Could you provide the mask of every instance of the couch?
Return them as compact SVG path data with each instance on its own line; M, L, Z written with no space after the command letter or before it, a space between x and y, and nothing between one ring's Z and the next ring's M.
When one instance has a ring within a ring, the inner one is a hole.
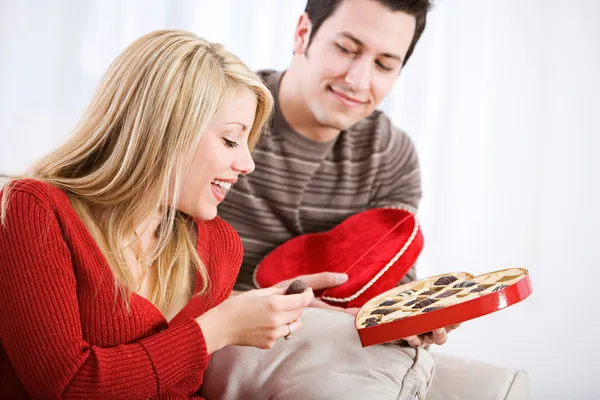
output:
M443 353L443 346L428 350L403 347L393 344L376 345L363 348L360 344L354 325L354 320L349 314L321 309L307 309L302 318L302 328L289 340L279 340L271 350L262 350L249 347L229 346L213 354L205 378L201 394L212 400L233 400L237 399L254 400L264 399L293 400L297 399L316 400L336 399L353 400L367 399L372 400L423 400L523 400L529 398L529 378L527 372L514 368L504 367L476 360L451 356Z
M369 394L354 393L360 398L400 399L405 398L436 400L524 400L529 398L529 377L526 371L516 368L506 367L471 359L444 354L443 347L435 347L429 351L421 350L392 348L386 345L373 346L366 349L360 348L356 334L353 329L353 319L347 314L324 310L312 310L308 309L303 318L304 327L291 341L281 341L271 351L231 346L214 354L205 380L204 391L210 399L225 398L235 398L246 390L257 391L262 395L270 391L279 391L272 398L283 400L297 398L298 393L304 393L301 398L315 400L305 396L306 390L303 386L303 376L307 373L296 365L290 365L295 361L291 354L301 357L296 362L306 362L306 357L296 351L306 351L302 346L319 344L312 338L322 338L328 347L333 343L346 349L343 353L358 355L359 364L351 362L343 369L349 376L326 376L327 382L355 382L359 378L362 385L371 386ZM413 364L401 367L414 374L407 373L389 374L386 368L398 368L397 359L399 352L405 353L408 360L414 360ZM288 388L289 397L280 388L281 381L290 380L299 382L297 392ZM278 382L273 382L272 375L264 372L276 370L282 375ZM349 388L356 391L347 383L345 389L340 386L332 387L332 393L338 393ZM8 180L0 174L0 189ZM319 375L318 368L312 368L312 373ZM327 338L336 338L327 344ZM246 400L253 396L243 395ZM296 379L289 373L296 373ZM286 350L278 352L278 347ZM316 367L323 366L317 362ZM340 398L348 399L349 395Z

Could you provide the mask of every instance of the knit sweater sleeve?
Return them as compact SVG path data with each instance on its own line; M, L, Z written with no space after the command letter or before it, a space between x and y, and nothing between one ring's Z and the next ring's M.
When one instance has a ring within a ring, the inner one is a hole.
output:
M83 339L76 290L76 281L69 248L63 237L58 220L50 206L30 194L15 190L10 196L5 223L0 229L0 329L0 340L23 385L32 398L148 398L167 390L186 378L203 374L209 359L203 334L198 324L191 319L134 343L108 348L93 347Z

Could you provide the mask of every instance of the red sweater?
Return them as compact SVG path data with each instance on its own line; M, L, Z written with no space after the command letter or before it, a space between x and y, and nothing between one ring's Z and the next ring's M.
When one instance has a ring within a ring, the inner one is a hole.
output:
M155 306L137 294L132 295L129 313L121 301L115 301L114 281L106 261L89 232L70 204L64 191L34 180L21 180L11 191L6 226L0 226L0 398L148 398L174 399L195 398L209 360L202 331L193 318L224 301L231 292L243 255L241 241L235 231L221 219L198 221L198 250L210 276L209 294L193 298L169 324ZM201 282L197 278L196 291Z

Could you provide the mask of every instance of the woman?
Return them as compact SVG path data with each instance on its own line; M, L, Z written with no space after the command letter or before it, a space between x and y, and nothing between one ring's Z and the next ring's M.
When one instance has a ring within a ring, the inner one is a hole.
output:
M155 31L135 41L114 61L72 137L33 167L27 179L12 180L3 190L0 233L0 398L55 398L59 397L106 398L193 398L200 386L211 353L229 344L271 348L276 341L300 328L299 316L313 298L312 291L285 296L282 289L272 288L229 297L243 256L240 239L230 226L216 216L218 206L239 175L249 173L255 168L250 153L271 113L273 101L268 90L242 62L219 46L182 31Z

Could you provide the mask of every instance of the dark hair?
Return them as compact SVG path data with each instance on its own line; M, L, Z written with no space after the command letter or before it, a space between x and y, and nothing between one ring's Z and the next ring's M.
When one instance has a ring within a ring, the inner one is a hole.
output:
M432 0L371 0L377 1L388 8L392 11L401 11L413 16L416 18L416 24L414 36L406 55L403 63L406 64L425 28L426 22L426 16L432 5ZM317 31L326 19L330 17L344 0L307 0L305 10L312 24L312 30L309 39L309 46Z

